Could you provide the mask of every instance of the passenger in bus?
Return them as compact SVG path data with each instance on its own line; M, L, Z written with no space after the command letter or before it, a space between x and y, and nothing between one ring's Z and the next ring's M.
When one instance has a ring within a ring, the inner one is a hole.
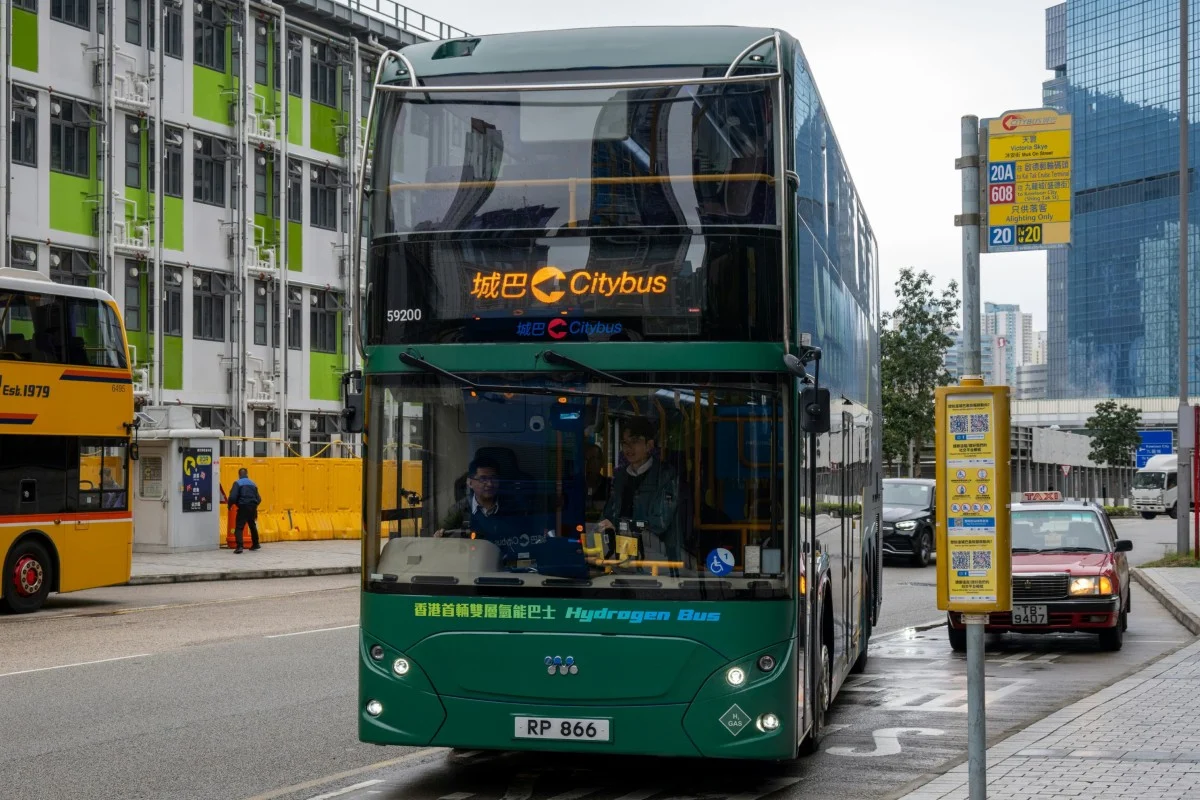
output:
M654 455L657 434L653 422L639 416L624 423L621 432L621 451L627 465L615 475L599 528L619 531L619 521L628 521L631 533L638 533L638 523L644 523L649 541L643 540L644 556L650 559L681 560L682 556L678 517L680 488L677 472Z
M123 509L125 505L125 496L124 487L114 479L111 468L104 467L101 474L102 508L109 509Z
M506 532L506 512L513 509L508 509L509 502L504 500L499 493L500 470L498 463L485 456L474 459L469 466L467 482L468 495L456 502L433 535L441 538L455 531L469 530L486 539L496 539Z

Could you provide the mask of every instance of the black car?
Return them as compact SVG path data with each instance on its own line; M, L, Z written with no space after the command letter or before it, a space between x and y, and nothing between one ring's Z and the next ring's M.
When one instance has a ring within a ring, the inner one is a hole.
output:
M883 528L883 555L885 559L906 558L916 566L923 567L930 563L934 551L935 495L935 481L930 479L884 479L883 484L882 522Z

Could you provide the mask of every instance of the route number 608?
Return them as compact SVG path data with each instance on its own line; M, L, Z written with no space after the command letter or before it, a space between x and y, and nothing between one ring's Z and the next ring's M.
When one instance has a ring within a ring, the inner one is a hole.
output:
M402 322L419 321L422 317L422 312L420 308L414 309L392 309L387 311L387 322Z

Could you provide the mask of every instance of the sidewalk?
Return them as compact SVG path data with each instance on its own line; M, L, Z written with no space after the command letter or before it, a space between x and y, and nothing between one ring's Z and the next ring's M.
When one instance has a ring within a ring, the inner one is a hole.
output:
M1051 715L987 749L988 797L998 800L1046 800L1053 798L1125 797L1152 800L1200 797L1200 642L1185 646L1132 676ZM1135 579L1162 603L1192 634L1200 634L1200 568L1133 569ZM903 796L903 800L968 800L968 766L965 762Z
M264 543L259 551L246 551L241 554L225 549L185 553L134 553L130 585L201 581L295 577L358 573L361 561L361 543L357 540L331 540Z

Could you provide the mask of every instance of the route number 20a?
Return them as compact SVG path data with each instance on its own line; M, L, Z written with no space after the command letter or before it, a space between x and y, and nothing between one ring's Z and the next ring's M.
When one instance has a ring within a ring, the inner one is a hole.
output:
M387 311L387 322L404 322L419 321L422 317L422 310L418 308L416 309L392 309Z

